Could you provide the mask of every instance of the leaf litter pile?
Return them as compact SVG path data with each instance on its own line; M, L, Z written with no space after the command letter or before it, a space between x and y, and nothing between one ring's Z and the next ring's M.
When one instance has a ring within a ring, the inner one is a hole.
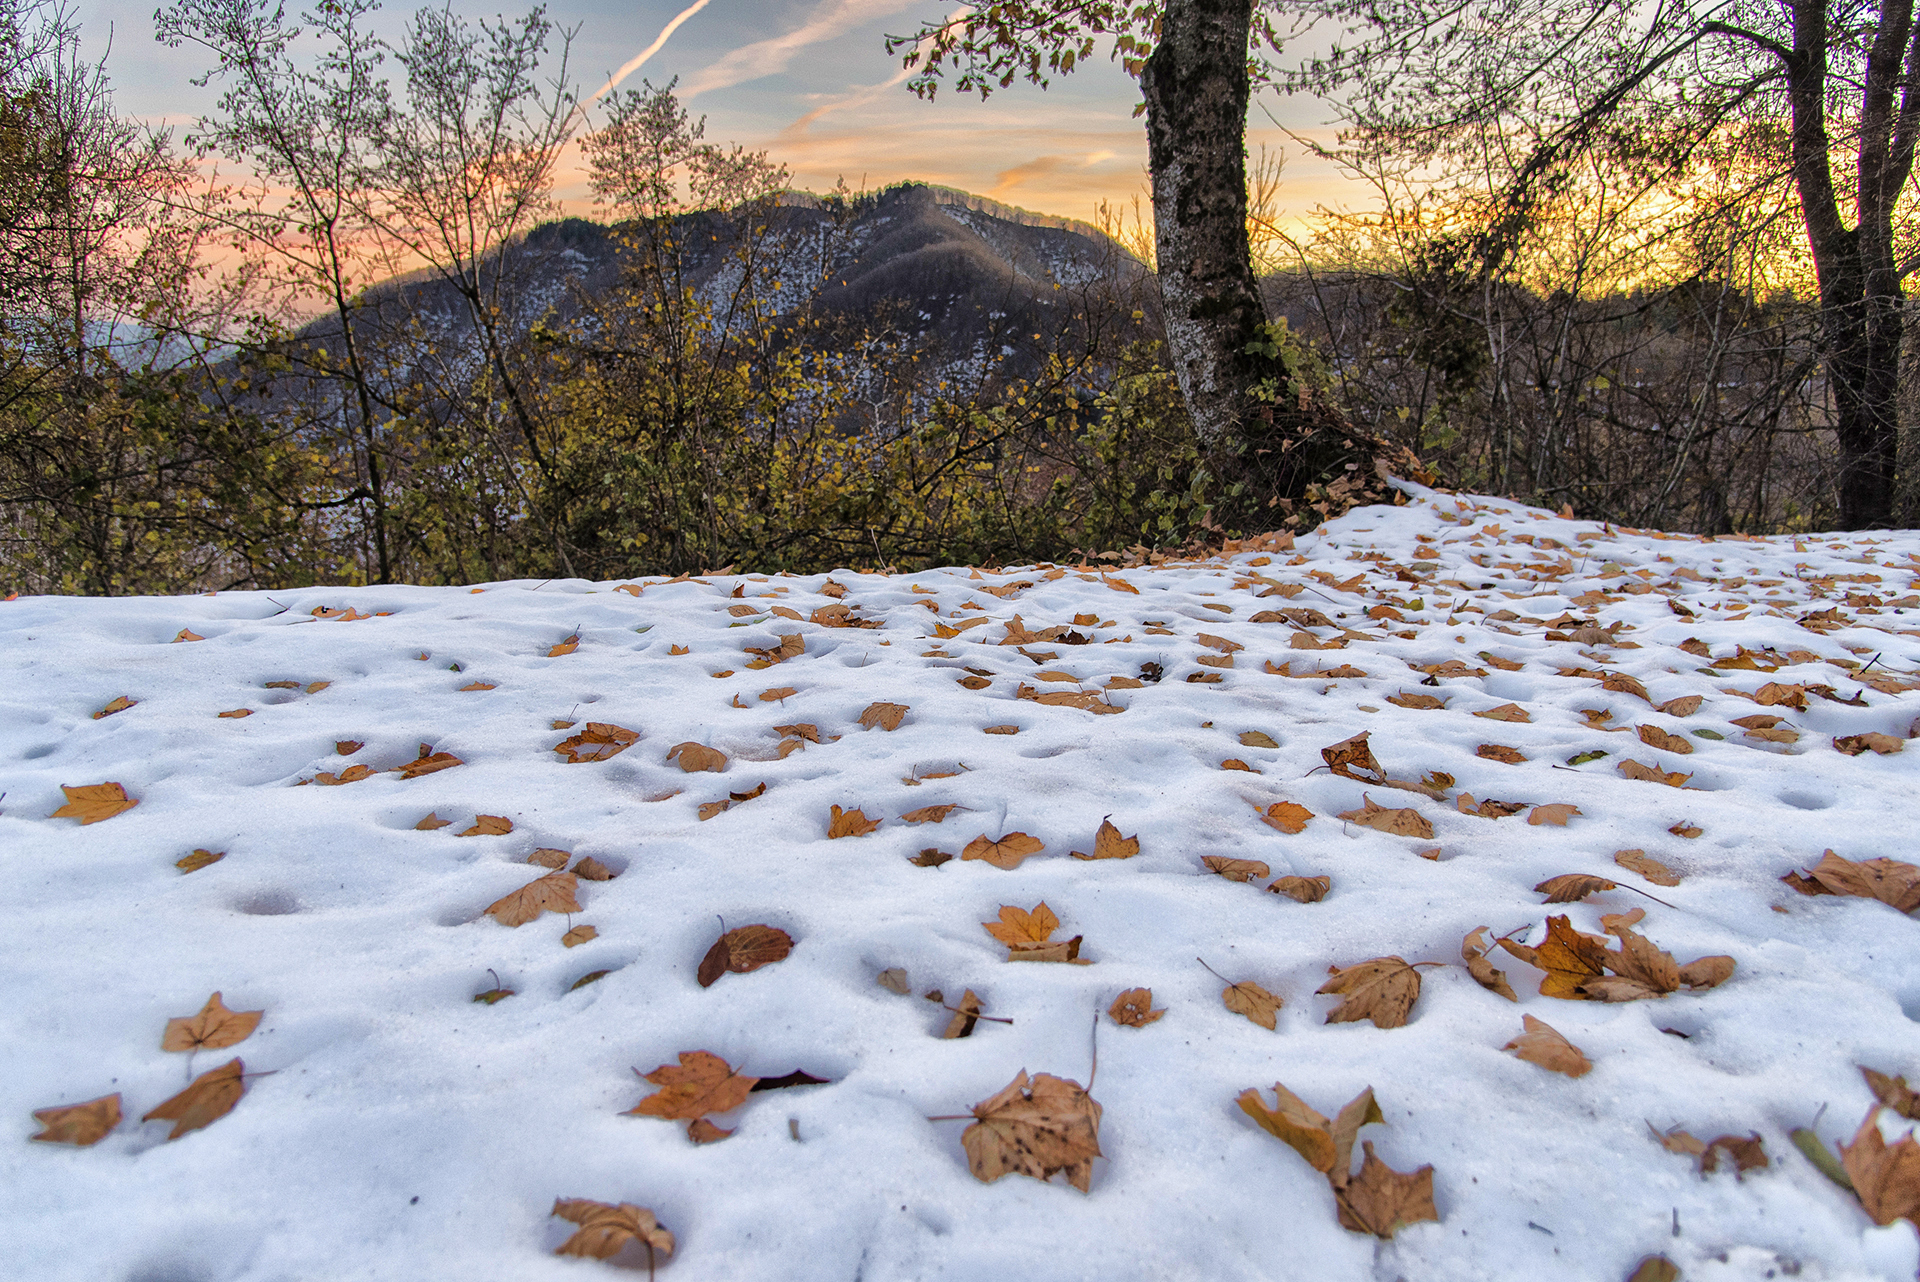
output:
M0 604L0 863L6 904L8 1260L31 1278L340 1276L775 1277L964 1278L1912 1278L1920 1267L1920 1023L1920 853L1911 840L1920 716L1920 539L1908 534L1705 539L1607 527L1497 501L1407 488L1408 501L1190 561L1129 552L1072 564L794 577L738 574L101 600L25 597Z

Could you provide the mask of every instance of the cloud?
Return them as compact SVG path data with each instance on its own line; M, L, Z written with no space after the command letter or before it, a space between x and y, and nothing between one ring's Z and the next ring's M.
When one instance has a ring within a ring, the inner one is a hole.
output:
M592 96L592 100L596 101L617 87L628 75L637 70L662 48L678 27L706 6L711 0L697 0L681 11L667 24L653 42L614 72L605 85Z
M878 84L866 86L831 100L802 115L780 132L779 139L785 143L802 136L812 124L829 113L866 104L901 84L914 74L916 68L903 66L887 80ZM946 17L942 26L950 26L973 12L973 3L961 5Z
M995 186L987 193L997 199L1030 180L1048 177L1058 172L1071 163L1069 157L1058 155L1043 155L1021 165L997 173Z
M688 78L681 95L684 100L784 71L805 47L833 40L871 18L904 9L914 0L820 0L801 26L783 34L737 48Z

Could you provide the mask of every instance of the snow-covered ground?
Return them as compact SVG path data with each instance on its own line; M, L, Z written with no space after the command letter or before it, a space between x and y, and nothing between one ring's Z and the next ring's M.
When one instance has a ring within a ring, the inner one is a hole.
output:
M593 1277L616 1265L553 1255L574 1227L548 1215L556 1197L648 1206L679 1242L666 1279L1605 1279L1662 1252L1690 1279L1912 1278L1920 1251L1909 1223L1880 1228L1788 1139L1809 1125L1829 1147L1851 1140L1873 1101L1858 1069L1920 1071L1920 926L1873 898L1801 895L1780 878L1823 857L1914 859L1916 753L1836 751L1837 736L1899 747L1920 713L1920 535L1711 540L1605 528L1507 504L1410 488L1406 506L1359 509L1297 543L1198 562L788 577L326 589L162 599L19 598L0 605L0 1019L9 1138L0 1144L0 1275L168 1282ZM1469 931L1539 944L1554 914L1586 932L1639 907L1638 932L1680 961L1725 954L1737 968L1721 986L1620 1003L1541 996L1542 972L1495 948L1518 1004L1480 986L1460 962ZM1359 1134L1397 1172L1432 1164L1436 1214L1385 1241L1340 1227L1330 1183L1235 1104L1278 1081L1325 1115L1371 1086L1385 1121ZM1089 1192L1016 1174L986 1185L970 1174L957 1120L1025 1070L1089 1084L1102 1117ZM682 1121L622 1115L655 1089L636 1077L695 1050L762 1079L802 1070L830 1083L758 1092L715 1120L732 1138L696 1146ZM1327 970L1387 956L1432 963L1404 1027L1328 1021ZM557 849L618 874L576 881L580 910L507 927L483 910L539 876ZM1045 902L1089 965L1016 964L980 923ZM142 1116L237 1055L248 1077L232 1110L178 1139ZM701 987L695 973L722 929L765 923L791 935L790 957ZM118 1094L125 1119L94 1146L34 1142L33 1112ZM213 992L261 1022L230 1048L163 1051L168 1020L195 1015ZM1649 1131L1762 1137L1766 1169L1705 1174ZM1593 1063L1576 1079L1505 1052L1529 1015L1554 1027ZM1285 999L1274 1032L1231 1010L1199 961ZM111 782L139 805L88 825L52 816L73 789ZM1017 831L1045 844L1021 863L911 861ZM1331 772L1320 750L1364 731L1394 789ZM638 733L617 756L569 764L553 748L595 722ZM1338 818L1364 800L1416 812L1433 836L1402 836ZM1622 888L1551 906L1532 887L1567 872L1616 879ZM1150 987L1163 1019L1123 1028L1104 1012L1128 988ZM1002 1019L952 1041L932 988ZM1320 903L1262 892L1287 875L1332 879ZM1138 855L1083 862L1106 816ZM1240 883L1208 872L1206 856L1261 861L1270 874ZM829 838L832 806L882 821L870 834ZM1615 863L1632 849L1673 870L1669 887ZM1263 820L1282 801L1312 812L1293 835ZM895 729L859 721L874 702L907 705ZM1579 807L1564 827L1528 818L1553 802ZM811 622L835 605L879 628ZM401 773L425 751L461 764ZM1679 785L1622 775L1633 760Z

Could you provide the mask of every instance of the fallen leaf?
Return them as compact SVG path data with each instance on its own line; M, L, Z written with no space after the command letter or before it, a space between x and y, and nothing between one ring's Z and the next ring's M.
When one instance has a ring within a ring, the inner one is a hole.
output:
M373 772L371 768L364 764L354 764L336 775L330 772L319 772L315 777L313 783L325 786L339 786L369 778Z
M600 969L586 973L570 985L568 991L572 992L599 981L612 972L608 969Z
M172 1052L192 1052L202 1049L224 1049L245 1040L254 1031L264 1014L264 1010L232 1012L223 1005L221 993L216 991L195 1016L170 1018L162 1035L161 1050Z
M1330 978L1316 993L1341 995L1344 1001L1326 1016L1327 1023L1369 1020L1379 1029L1403 1027L1420 991L1420 977L1417 969L1398 956L1388 956L1368 960L1347 968L1329 967Z
M969 988L964 993L957 1006L948 1008L953 1012L952 1017L939 1036L942 1040L953 1040L969 1037L975 1031L983 1005L977 994Z
M543 912L574 913L582 910L575 896L578 880L573 873L555 872L539 878L496 901L483 911L485 915L493 915L501 925L517 927L537 919Z
M1268 1110L1257 1089L1244 1090L1237 1099L1238 1106L1261 1127L1293 1148L1312 1168L1328 1178L1330 1183L1343 1184L1349 1179L1352 1147L1361 1126L1385 1121L1369 1087L1342 1108L1336 1121L1327 1119L1279 1082L1275 1084L1277 1107Z
M1547 972L1539 987L1540 995L1570 1000L1581 1000L1585 995L1580 991L1583 985L1604 975L1608 950L1604 939L1574 931L1567 916L1549 917L1547 939L1537 947L1519 945L1504 937L1497 941L1510 954Z
M648 1248L650 1268L655 1251L670 1256L675 1248L674 1236L659 1224L651 1210L629 1203L611 1204L575 1198L556 1200L550 1214L581 1225L554 1253L558 1255L602 1259L617 1255L628 1243L638 1241Z
M1694 750L1693 746L1683 738L1672 734L1659 727L1649 724L1643 724L1636 727L1637 734L1641 742L1657 749L1678 754L1691 754Z
M1860 1071L1873 1094L1881 1103L1903 1117L1910 1119L1920 1119L1920 1094L1908 1087L1904 1076L1892 1077L1861 1065Z
M547 653L547 657L559 657L573 653L578 649L580 638L578 634L574 634L559 643L553 645Z
M1447 700L1439 697L1403 691L1392 695L1385 696L1387 702L1406 708L1418 710L1438 710L1446 708Z
M1286 896L1304 904L1319 902L1330 893L1331 881L1330 876L1301 876L1289 875L1277 879L1265 888L1268 892Z
M1473 715L1484 718L1506 722L1530 723L1531 718L1528 712L1518 704L1510 702L1495 708L1475 712Z
M1481 744L1476 750L1476 755L1481 758L1494 760L1508 764L1518 764L1529 760L1526 756L1514 748L1503 745L1491 744Z
M1363 808L1340 813L1339 818L1394 835L1431 839L1434 834L1430 823L1415 810L1410 808L1384 808L1371 801L1370 797L1363 793Z
M837 838L870 834L881 826L881 820L867 817L862 809L845 810L835 804L830 806L830 817L827 833L828 838Z
M1688 695L1669 700L1656 706L1655 710L1666 715L1683 718L1697 712L1704 702L1703 695Z
M1372 754L1368 741L1370 732L1363 732L1320 750L1323 759L1335 775L1369 783L1383 783L1387 779L1384 770Z
M1076 1082L1042 1073L1030 1079L1023 1069L1004 1090L972 1108L977 1121L967 1127L960 1138L974 1176L983 1182L992 1182L1009 1173L1021 1173L1043 1181L1063 1171L1072 1185L1084 1193L1089 1190L1092 1158L1102 1155L1097 1139L1102 1107Z
M204 637L184 628L173 639L174 643L192 642L203 641Z
M168 1137L174 1140L193 1130L202 1128L230 1112L244 1094L244 1066L241 1059L236 1058L223 1065L198 1076L185 1089L143 1115L141 1121L164 1120L176 1122Z
M138 805L140 801L128 797L122 785L115 781L96 785L74 786L61 785L67 802L51 814L49 818L76 818L84 826L116 816Z
M1222 856L1203 856L1201 861L1208 870L1230 881L1245 883L1271 874L1269 866L1262 861L1230 858Z
M907 973L903 967L889 967L879 972L876 982L890 991L903 996L909 995L910 987Z
M1770 682L1763 685L1749 697L1762 706L1787 706L1803 712L1806 708L1806 687L1801 685Z
M901 820L909 824L940 823L955 810L965 808L953 803L921 807L904 813L900 816Z
M1043 900L1030 912L1011 905L1002 905L999 910L999 921L981 923L988 933L1011 949L1027 945L1047 942L1059 925L1058 918Z
M1688 839L1695 839L1703 835L1703 829L1687 820L1681 820L1670 826L1667 831L1674 835Z
M136 706L137 702L125 696L120 696L113 699L102 708L92 714L92 719L99 720Z
M1734 1164L1737 1178L1750 1170L1765 1169L1771 1164L1764 1150L1762 1138L1755 1132L1746 1137L1722 1135L1708 1142L1699 1156L1699 1169L1703 1175L1712 1173L1718 1169L1720 1156L1723 1152Z
M464 837L506 835L513 831L514 826L511 820L503 816L483 815L476 815L476 821L473 826L457 835Z
M1820 860L1805 876L1791 872L1780 879L1805 895L1827 894L1875 899L1909 914L1920 907L1920 866L1881 857L1857 862L1839 856L1828 849Z
M1577 1078L1591 1071L1592 1064L1580 1050L1552 1027L1530 1015L1523 1015L1523 1033L1501 1048L1516 1053L1518 1057L1550 1070Z
M244 718L253 714L253 710L246 708L240 708L232 710L224 711L217 714L218 718Z
M1841 1147L1841 1163L1865 1211L1876 1224L1886 1225L1901 1217L1920 1225L1920 1146L1910 1132L1888 1147L1877 1126L1878 1105L1870 1110L1851 1143Z
M1509 817L1527 808L1525 803L1499 801L1491 798L1476 801L1470 793L1461 793L1456 799L1456 809L1461 813L1497 820L1502 818Z
M1152 994L1150 989L1141 987L1127 990L1121 993L1110 1006L1108 1014L1119 1025L1131 1027L1142 1027L1158 1020L1166 1013L1165 1009L1152 1009Z
M877 726L886 731L891 731L897 728L905 715L910 709L909 705L886 702L877 702L872 704L862 712L858 723L869 730Z
M1019 734L1020 726L1008 724L992 726L984 728L984 733L999 735Z
M1730 956L1709 956L1696 959L1678 968L1678 980L1691 989L1708 989L1719 986L1732 976L1737 966Z
M1654 884L1664 886L1680 885L1681 877L1664 864L1646 855L1642 850L1630 849L1616 852L1614 858L1616 864L1640 875Z
M748 668L761 669L780 663L804 653L805 645L803 636L798 633L778 635L778 644L771 647L743 647L745 652L757 655L757 659L747 664Z
M671 762L678 758L678 764L683 771L690 773L703 771L722 772L727 768L728 759L724 753L697 743L689 741L672 746L666 755L666 761Z
M497 688L497 684L475 681L459 688L459 692L480 692L489 691Z
M921 867L938 867L954 858L952 854L940 850L936 848L925 848L916 855L910 858L908 862Z
M1565 826L1569 818L1583 813L1578 806L1567 803L1550 803L1545 805L1537 806L1530 811L1527 821L1529 825L1537 826L1542 825Z
M1489 927L1481 925L1463 938L1461 953L1470 975L1479 986L1517 1003L1517 997L1503 972L1492 965L1485 956L1492 946L1486 937Z
M195 872L225 858L226 852L214 852L203 849L196 849L190 854L175 862L175 866L184 874Z
M1288 835L1294 835L1304 830L1308 820L1313 816L1313 812L1296 802L1282 801L1268 806L1262 814L1262 822Z
M598 937L597 929L593 926L588 924L582 924L567 931L563 936L561 941L565 947L572 948L592 940Z
M970 841L962 852L962 860L982 860L1004 870L1014 870L1027 858L1044 850L1045 843L1022 832L1013 832L993 840L983 834Z
M1669 773L1661 770L1655 765L1648 765L1632 759L1627 759L1619 763L1616 768L1619 773L1629 779L1659 783L1679 789L1692 774L1676 772Z
M1640 1260L1625 1282L1679 1282L1681 1271L1664 1255L1649 1255Z
M1593 894L1616 889L1616 883L1597 876L1582 874L1564 874L1545 880L1534 887L1535 892L1546 894L1545 904L1578 902Z
M791 953L793 941L785 931L761 923L728 930L711 946L698 968L697 977L701 987L709 987L724 973L748 973L782 960Z
M1270 736L1260 731L1245 731L1238 736L1239 743L1243 746L1272 749L1280 746Z
M740 1106L758 1079L738 1072L717 1056L702 1050L678 1053L678 1065L663 1065L644 1075L642 1079L662 1089L643 1099L625 1114L657 1117L675 1120L692 1120L709 1114L724 1113Z
M1868 751L1881 755L1889 755L1903 751L1905 743L1900 739L1879 732L1868 732L1860 734L1833 737L1832 744L1836 750L1850 756L1858 756Z
M1615 672L1607 672L1602 675L1602 688L1609 691L1631 694L1652 705L1652 701L1643 684L1635 678L1627 674Z
M414 826L417 831L431 831L451 825L452 821L439 819L437 813L431 812Z
M1095 849L1091 855L1076 851L1069 852L1074 859L1084 860L1127 859L1139 853L1140 844L1137 836L1123 837L1118 829L1104 818L1096 834ZM989 856L981 855L993 862L997 862ZM1003 845L1008 839L1002 838Z
M1257 774L1261 773L1245 761L1237 758L1228 758L1221 763L1221 768L1225 770L1237 770Z
M1412 1223L1439 1220L1432 1193L1433 1169L1429 1164L1409 1173L1397 1172L1376 1158L1371 1142L1363 1142L1363 1163L1361 1171L1335 1192L1338 1217L1342 1227L1390 1239L1399 1228Z
M33 1141L70 1144L83 1147L95 1144L118 1125L122 1117L120 1093L116 1093L79 1104L34 1110L32 1115L43 1130L29 1137Z
M603 761L623 751L638 740L639 733L617 725L590 721L582 731L571 736L554 746L552 751L564 755L566 764Z
M1284 1000L1263 987L1250 981L1229 983L1222 991L1222 999L1226 1009L1272 1031L1277 1030L1277 1013L1284 1008Z

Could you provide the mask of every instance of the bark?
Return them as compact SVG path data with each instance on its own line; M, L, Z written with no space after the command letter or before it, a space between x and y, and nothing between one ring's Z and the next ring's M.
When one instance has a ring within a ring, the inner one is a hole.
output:
M1249 394L1262 378L1278 377L1291 391L1291 379L1283 364L1247 351L1262 340L1266 317L1254 276L1246 227L1245 123L1251 88L1246 61L1253 0L1168 0L1158 43L1139 78L1145 101L1158 268L1167 337L1179 382L1198 435L1211 445L1234 436L1257 409Z

